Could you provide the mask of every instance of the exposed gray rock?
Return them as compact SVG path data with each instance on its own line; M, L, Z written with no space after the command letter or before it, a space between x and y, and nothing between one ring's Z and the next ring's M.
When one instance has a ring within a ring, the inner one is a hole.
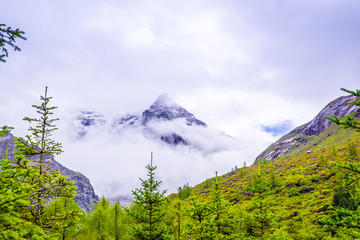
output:
M277 158L287 153L291 150L300 146L304 144L308 141L309 136L318 135L331 125L332 125L332 122L324 118L324 116L329 116L336 115L340 118L352 113L359 117L360 113L360 109L358 107L348 104L349 102L358 100L357 98L351 95L349 96L343 96L338 98L331 102L319 112L319 113L313 120L308 123L303 125L296 128L279 139L279 140L272 144L259 155L255 160L254 165L258 164L257 163L258 159L265 159L273 161Z
M59 169L62 175L67 177L69 181L74 181L77 188L76 195L74 200L79 204L84 211L89 212L93 209L93 205L99 201L98 197L95 193L93 188L88 178L87 178L82 174L78 172L73 171L65 167L58 162L51 156L48 160L49 164L53 165L55 169ZM11 134L7 134L3 137L0 137L0 158L5 157L7 153L10 160L14 160L15 159L12 153L16 148L14 142L14 136ZM39 160L35 157L33 161Z
M202 126L206 126L206 124L198 119L193 115L176 103L165 94L159 96L155 102L151 105L149 109L144 111L142 114L142 122L144 126L149 122L155 120L171 121L175 119L181 118L186 120L187 125L191 126L194 125Z
M151 138L157 139L161 141L174 146L179 145L191 145L190 139L185 139L180 133L173 131L166 133L160 133L152 127L152 123L167 122L182 119L187 126L197 126L206 127L206 124L198 119L192 114L172 100L167 94L162 94L157 99L148 109L139 114L126 114L111 121L110 128L111 128L110 132L120 133L124 130L130 128L142 128L143 130L144 136ZM102 115L89 111L82 111L73 120L73 126L78 133L78 137L82 137L86 135L88 130L89 129L94 126L101 125L103 126L107 123Z
M353 105L349 105L348 103L357 99L355 96L349 95L351 96L344 96L337 99L331 102L323 109L320 112L314 119L304 126L300 133L303 134L311 136L312 135L317 135L322 132L328 127L333 123L325 118L324 120L324 116L329 116L336 115L340 118L341 118L349 114L354 112L358 113L359 112L359 108L358 107Z

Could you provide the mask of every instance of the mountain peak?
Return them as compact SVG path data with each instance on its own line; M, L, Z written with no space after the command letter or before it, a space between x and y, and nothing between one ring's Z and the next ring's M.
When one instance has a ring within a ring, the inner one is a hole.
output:
M165 93L160 95L159 95L155 102L152 104L151 108L155 108L170 107L174 106L179 107L180 107L177 103L170 98L167 93Z
M150 121L155 119L157 120L170 121L181 118L186 120L188 125L197 125L206 126L206 124L200 120L196 119L194 115L190 113L185 109L174 101L166 94L161 94L157 99L150 107L150 108L142 113L143 124L146 125Z

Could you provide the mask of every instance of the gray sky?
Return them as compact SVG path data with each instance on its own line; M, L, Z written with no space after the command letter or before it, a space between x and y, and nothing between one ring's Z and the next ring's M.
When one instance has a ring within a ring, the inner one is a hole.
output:
M238 138L242 148L239 160L230 161L226 168L238 161L240 166L245 160L249 165L263 149L280 136L268 131L272 129L292 128L311 120L327 103L343 94L339 88L359 89L360 64L360 2L355 0L314 0L291 1L272 0L260 1L223 0L163 1L119 1L103 0L21 1L1 1L0 22L25 31L28 41L17 41L23 52L11 52L6 64L0 63L0 83L2 87L0 102L0 117L1 125L7 124L16 127L14 133L23 137L28 126L20 120L34 112L29 105L38 103L38 97L47 85L61 116L66 118L68 112L81 109L90 109L109 115L130 112L139 112L149 107L159 94L167 93L178 103L210 126ZM82 172L81 165L71 163L69 154L75 154L74 145L66 144L67 139L61 139L70 150L61 159L66 165ZM144 148L144 158L149 159L148 149ZM126 156L131 157L133 153L127 151ZM211 177L205 173L201 177Z

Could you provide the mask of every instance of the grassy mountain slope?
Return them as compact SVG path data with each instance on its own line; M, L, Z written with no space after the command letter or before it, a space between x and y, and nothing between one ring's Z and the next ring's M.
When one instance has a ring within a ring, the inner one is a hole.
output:
M284 231L295 239L320 239L329 233L324 233L321 225L319 221L324 218L331 216L336 206L334 202L334 195L341 184L342 178L345 177L344 170L340 171L332 162L343 163L349 161L358 161L359 159L355 153L350 154L349 144L354 143L355 149L360 149L360 135L354 131L341 128L335 125L332 125L318 135L308 136L302 135L301 138L306 138L303 144L294 148L272 162L268 160L262 167L266 173L266 182L270 189L269 194L266 199L271 203L269 207L272 213L273 224L271 232L275 232ZM252 193L248 190L251 184L252 174L259 166L253 166L246 168L241 168L221 176L223 193L226 199L233 203L232 210L243 217L252 212L251 202L253 198ZM211 183L215 181L215 178L209 179L193 188L193 195L205 198L209 198L210 187Z

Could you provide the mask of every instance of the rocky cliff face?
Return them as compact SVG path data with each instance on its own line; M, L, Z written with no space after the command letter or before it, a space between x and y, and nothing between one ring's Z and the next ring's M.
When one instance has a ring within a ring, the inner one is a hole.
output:
M308 141L309 137L320 134L322 132L332 124L332 122L324 118L324 116L329 116L336 115L340 118L352 113L359 117L360 113L360 109L358 107L348 104L349 102L358 100L353 96L344 96L338 98L330 103L324 108L318 114L313 120L308 123L298 127L293 130L279 139L279 140L272 144L257 157L254 163L256 166L258 159L264 158L273 161L277 158L287 153L291 150L302 145Z
M62 175L67 177L69 181L74 181L77 188L75 200L81 207L85 211L89 212L93 208L93 204L99 201L98 197L95 193L93 188L88 178L78 172L73 171L65 167L59 163L52 157L49 159L49 163L53 165L55 169L59 169ZM11 134L6 134L4 137L0 137L0 158L5 157L7 148L8 150L10 160L14 160L12 153L16 148L14 142L14 136ZM35 161L38 159L34 158L33 161Z

